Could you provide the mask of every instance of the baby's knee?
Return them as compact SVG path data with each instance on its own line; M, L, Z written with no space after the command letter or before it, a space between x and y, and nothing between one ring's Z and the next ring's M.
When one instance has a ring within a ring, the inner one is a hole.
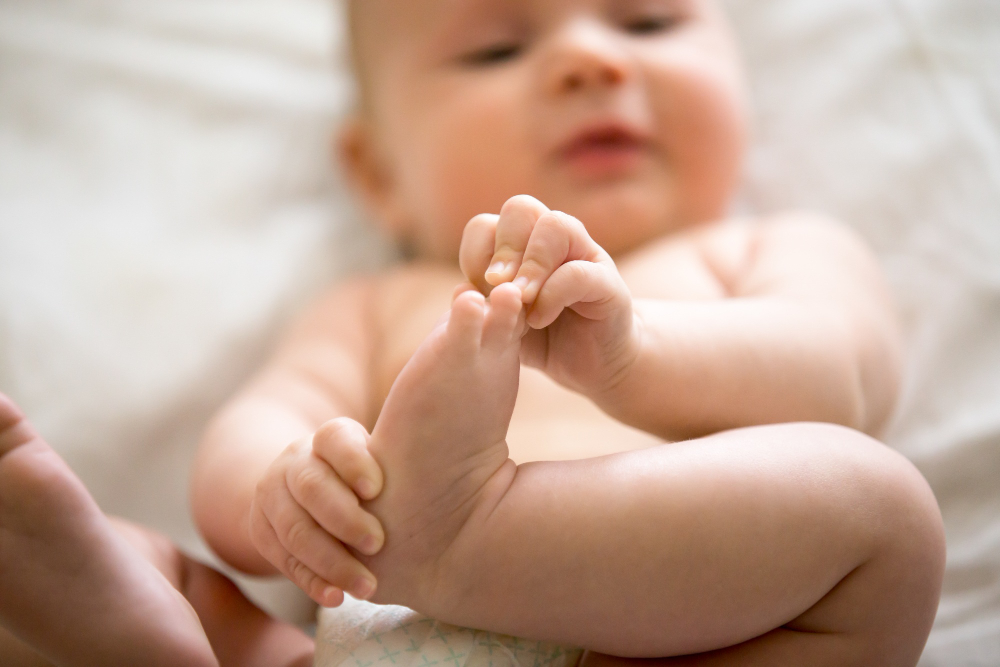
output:
M876 551L870 566L885 593L889 613L879 619L885 640L890 644L909 637L915 652L913 663L899 664L915 664L930 632L938 606L945 566L946 554L944 530L940 511L928 483L912 464L897 453L898 466L886 466L880 512L874 527L877 532Z
M936 615L945 563L945 542L941 514L929 485L914 465L897 452L860 433L840 427L815 425L811 427L813 436L834 447L829 450L837 463L831 467L839 477L839 484L849 490L843 499L843 511L852 517L858 540L865 545L866 558L837 588L831 592L831 602L844 613L845 631L858 639L857 647L865 656L859 664L915 665Z
M847 492L842 496L843 508L857 518L859 530L871 541L872 549L877 553L891 554L896 558L909 560L910 567L918 567L930 578L941 579L944 563L944 532L939 508L928 483L916 467L898 452L862 433L845 427L823 424L795 425L804 429L811 441L819 444L830 459L828 471L834 476L837 484Z

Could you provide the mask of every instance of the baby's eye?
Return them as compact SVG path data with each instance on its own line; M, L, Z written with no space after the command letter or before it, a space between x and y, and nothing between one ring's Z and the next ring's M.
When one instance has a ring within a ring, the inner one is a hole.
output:
M643 17L638 17L627 21L623 24L623 28L631 34L641 36L658 34L671 29L678 23L678 18L670 16L647 16Z
M462 57L463 62L470 65L478 65L483 66L494 65L508 62L518 57L523 52L523 46L517 43L498 43L470 52Z

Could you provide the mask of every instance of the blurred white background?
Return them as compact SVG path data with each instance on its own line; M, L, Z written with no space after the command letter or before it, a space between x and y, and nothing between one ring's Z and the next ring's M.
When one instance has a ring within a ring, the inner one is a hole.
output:
M331 0L0 0L0 389L18 401L91 489L105 510L157 527L197 554L206 554L187 517L186 473L200 431L209 415L260 362L288 316L323 286L350 271L376 269L392 254L358 218L338 179L328 146L338 117L350 102L351 86L341 63L341 17ZM922 666L1000 665L1000 4L991 0L726 0L745 50L755 107L756 140L739 206L756 212L801 206L833 213L861 231L881 255L906 323L911 355L905 391L886 440L916 461L935 488L948 525L949 569L939 618ZM304 610L270 591L270 604L292 618Z

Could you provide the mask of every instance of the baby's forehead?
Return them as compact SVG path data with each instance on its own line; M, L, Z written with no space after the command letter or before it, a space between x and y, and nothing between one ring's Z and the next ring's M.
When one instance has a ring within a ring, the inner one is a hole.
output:
M466 16L471 12L485 18L495 9L503 7L527 6L548 0L346 0L350 48L354 66L362 82L370 77L380 61L393 58L393 54L412 53L414 49L433 41L446 25L453 24L457 17Z
M416 34L438 26L445 20L464 15L472 15L485 20L518 12L532 13L549 9L570 9L576 6L590 6L621 2L631 2L635 0L347 0L352 34L357 38L365 39L373 34Z
M501 21L514 17L527 21L539 17L552 17L584 10L606 14L669 10L687 12L704 10L706 6L715 6L711 0L346 0L350 35L356 56L370 57L378 51L389 49L400 40L411 42L432 34L445 24L468 17L478 24Z
M348 28L352 55L358 68L364 69L363 64L369 63L374 56L385 51L400 40L413 36L432 19L438 8L434 5L440 5L453 0L346 0Z
M546 24L559 25L560 19L582 11L606 16L614 22L634 13L661 12L703 16L721 14L721 10L713 0L345 0L347 8L350 51L354 69L362 90L368 88L387 63L416 63L449 53L459 47L502 36L508 38L511 30L545 31ZM717 27L720 21L710 21Z
M443 13L456 11L463 5L468 5L470 0L347 0L347 4L350 29L354 35L363 37L373 32L412 32L428 25L432 25ZM471 0L478 3L506 2L508 0Z

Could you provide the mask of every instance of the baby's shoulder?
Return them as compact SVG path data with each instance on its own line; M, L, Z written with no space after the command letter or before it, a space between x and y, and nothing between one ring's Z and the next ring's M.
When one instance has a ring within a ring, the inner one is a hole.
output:
M788 278L795 273L794 265L855 263L860 256L871 256L866 245L850 227L829 216L809 211L794 210L766 215L737 217L695 225L665 236L632 254L622 262L623 275L631 274L642 277L635 282L650 284L655 278L662 284L686 285L681 291L695 296L733 296L742 293L748 282L757 283L757 278L777 272Z
M878 263L874 253L864 238L852 227L833 217L819 212L804 210L792 210L745 220L741 224L746 230L747 260L743 267L745 272L758 276L782 276L792 279L799 273L824 273L831 277L865 267L871 268Z
M371 337L398 326L402 322L416 316L422 319L422 313L434 313L435 319L449 307L452 291L464 279L458 270L442 265L419 262L411 262L392 267L379 273L358 276L331 286L307 307L295 328L301 330L321 331L328 336L335 330Z
M765 215L735 217L696 226L675 235L674 242L689 245L715 262L731 266L744 266L759 253L760 248L773 244L802 243L813 245L817 243L863 243L858 234L847 225L828 215L809 210L790 210Z
M383 300L396 303L410 302L419 295L446 290L450 293L464 278L458 269L443 263L423 261L411 261L399 264L369 279L379 292Z
M422 313L431 313L434 320L450 307L452 295L457 285L466 281L458 269L442 264L426 262L408 262L397 266L377 276L370 278L373 294L373 314L377 323L384 327L393 327L414 316L423 319Z
M866 289L882 282L881 273L875 254L861 235L848 225L831 216L808 210L792 210L757 217L728 221L702 231L703 237L697 241L708 261L713 263L719 273L728 273L733 295L742 295L812 291L830 288L845 289L851 285Z

